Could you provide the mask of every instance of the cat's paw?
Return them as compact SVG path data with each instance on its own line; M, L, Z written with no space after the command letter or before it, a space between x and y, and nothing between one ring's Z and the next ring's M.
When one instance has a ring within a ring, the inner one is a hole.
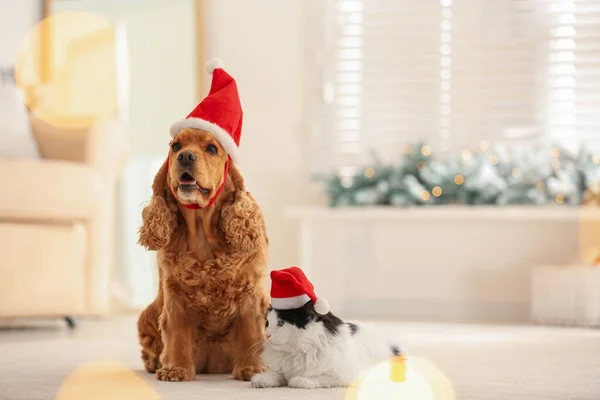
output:
M307 378L303 377L294 377L289 380L288 385L289 387L307 389L313 389L317 387L318 387L318 382L312 379Z
M263 388L276 387L281 386L281 383L279 377L268 372L264 372L266 373L261 373L253 376L251 380L251 386L254 388Z

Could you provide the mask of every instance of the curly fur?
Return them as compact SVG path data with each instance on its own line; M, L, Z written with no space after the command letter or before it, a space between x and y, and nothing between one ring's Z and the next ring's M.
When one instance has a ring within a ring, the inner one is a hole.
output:
M264 341L264 316L269 304L265 284L268 241L262 215L256 202L245 189L243 179L236 167L232 165L223 190L211 207L193 210L182 207L173 194L178 189L170 183L175 179L170 173L176 165L169 166L165 163L158 172L153 184L153 198L142 213L143 225L140 230L140 244L150 250L158 250L157 256L159 268L160 286L157 298L141 315L138 322L139 341L142 347L142 357L146 370L156 373L157 379L173 381L193 380L196 373L223 373L232 372L235 379L247 380L264 369L259 353ZM200 130L193 136L179 133L178 139L184 144L181 149L191 149L199 153L206 142L193 146L199 140L210 140L210 136L198 138ZM210 187L217 187L222 178L206 172L221 169L200 166L197 174L206 185L206 176L211 176ZM226 160L213 157L206 162L220 163Z
M250 194L245 192L240 192L233 206L222 209L222 217L220 221L220 226L225 234L226 240L230 246L238 251L245 253L251 253L266 245L266 237L263 233L261 227L262 223L257 204Z
M151 199L150 204L143 209L142 214L143 225L139 228L139 244L149 250L159 250L166 247L177 225L177 208L174 204L168 205L165 196L165 190L167 175L167 166L165 161L156 175L153 184L153 195Z

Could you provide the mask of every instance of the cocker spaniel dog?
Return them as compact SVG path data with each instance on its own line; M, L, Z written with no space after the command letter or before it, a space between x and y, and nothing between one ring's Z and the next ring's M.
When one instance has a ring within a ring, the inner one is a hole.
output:
M231 159L231 142L224 138L222 130L198 118L175 131L167 159L159 170L153 181L151 203L142 211L143 224L140 229L139 243L149 250L156 250L159 268L159 291L155 300L142 313L138 322L139 339L142 347L142 358L147 371L154 372L159 380L170 381L194 380L196 373L233 373L234 379L247 380L264 369L259 352L264 340L264 319L269 302L264 281L266 270L268 243L263 217L255 200L246 190L242 176ZM215 90L215 79L220 77L228 82L233 80L222 69L214 72L212 94ZM204 108L210 108L211 104L204 99ZM224 83L216 89L229 90ZM222 108L224 103L221 98L217 105Z

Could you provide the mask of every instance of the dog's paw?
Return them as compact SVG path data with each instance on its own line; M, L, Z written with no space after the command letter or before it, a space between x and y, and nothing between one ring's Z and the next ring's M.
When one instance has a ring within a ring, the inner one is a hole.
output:
M248 366L240 368L235 367L232 375L234 379L242 381L250 381L252 377L265 371L265 368L262 366Z
M195 379L194 375L184 368L178 367L171 368L161 368L156 370L156 376L158 380L175 382L180 381L190 381Z
M160 362L159 362L158 358L154 357L147 357L149 358L144 358L144 366L146 371L150 373L155 373L161 366Z
M307 389L313 389L317 387L318 387L318 383L314 380L308 378L302 377L294 377L289 380L288 385L289 387Z

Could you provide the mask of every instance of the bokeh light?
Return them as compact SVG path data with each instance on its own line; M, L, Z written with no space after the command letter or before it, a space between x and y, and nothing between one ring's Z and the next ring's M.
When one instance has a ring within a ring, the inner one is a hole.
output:
M456 396L450 381L440 369L432 363L424 359L410 356L412 357L395 357L388 361L379 364L370 370L355 384L347 390L345 400L455 400Z
M545 183L543 181L536 183L536 187L539 192L541 192L545 191Z
M600 184L594 184L589 187L584 200L584 205L581 207L578 228L578 240L580 260L584 263L590 265L598 265L600 258Z
M161 396L135 371L118 361L108 360L101 360L87 363L78 368L64 381L57 394L56 400L77 400L81 399L92 400L121 399L134 400L140 400L151 399L160 400Z
M16 82L25 94L25 101L34 116L56 126L73 127L88 127L107 117L116 116L119 104L119 83L124 84L123 80L127 70L122 63L126 56L119 44L119 31L106 20L97 14L86 12L61 12L48 17L36 25L23 40L20 46L16 66Z

